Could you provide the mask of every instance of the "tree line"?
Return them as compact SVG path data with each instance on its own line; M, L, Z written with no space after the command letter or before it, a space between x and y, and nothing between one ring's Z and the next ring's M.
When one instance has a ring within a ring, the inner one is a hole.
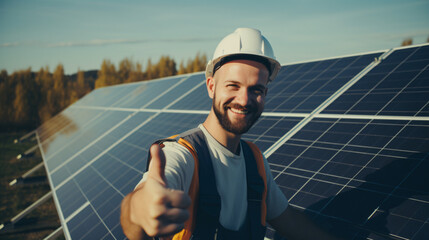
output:
M120 61L117 67L110 60L103 60L99 71L83 71L79 70L76 74L70 75L64 75L64 68L62 64L58 64L54 71L50 72L49 67L43 67L37 72L32 72L30 67L29 69L16 71L10 74L5 70L0 71L0 129L5 130L17 128L34 128L40 125L91 91L96 88L124 83L149 80L164 77L201 71L205 70L207 59L206 55L198 53L195 57L186 61L181 61L178 67L175 60L168 56L162 56L157 63L153 63L151 59L147 60L145 71L139 62L135 62L127 58Z

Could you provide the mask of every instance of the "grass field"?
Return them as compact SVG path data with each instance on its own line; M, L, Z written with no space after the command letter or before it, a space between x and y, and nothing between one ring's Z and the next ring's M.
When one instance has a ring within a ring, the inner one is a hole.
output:
M50 191L49 183L43 183L27 185L21 185L9 186L9 182L21 176L29 170L41 162L40 152L36 152L35 156L19 160L15 159L17 155L24 152L38 143L34 141L30 141L14 144L14 139L17 139L28 133L24 131L18 132L0 132L0 224L8 221ZM53 200L51 199L41 205L16 224L17 227L12 231L0 231L0 239L42 239L48 235L61 225L58 216ZM45 169L43 168L32 175L34 176L46 176ZM44 226L38 228L35 226Z

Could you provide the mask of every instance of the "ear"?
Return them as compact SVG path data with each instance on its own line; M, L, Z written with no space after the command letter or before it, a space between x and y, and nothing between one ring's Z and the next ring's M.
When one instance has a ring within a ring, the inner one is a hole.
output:
M209 97L210 97L212 100L214 96L215 86L215 81L213 77L208 77L206 80L206 85Z

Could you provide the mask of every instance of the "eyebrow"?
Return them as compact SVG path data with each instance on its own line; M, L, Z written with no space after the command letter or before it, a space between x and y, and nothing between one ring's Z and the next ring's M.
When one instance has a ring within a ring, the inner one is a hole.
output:
M266 85L260 84L258 84L251 87L255 88L259 88L263 90L267 88Z

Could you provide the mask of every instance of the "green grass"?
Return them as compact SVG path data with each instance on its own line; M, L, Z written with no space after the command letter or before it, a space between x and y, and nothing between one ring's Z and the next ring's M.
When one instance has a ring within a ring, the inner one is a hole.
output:
M16 132L0 132L0 222L1 223L8 221L50 191L49 184L37 184L29 185L9 186L10 181L21 176L42 161L39 151L31 158L16 160L17 155L24 152L38 143L31 141L14 144L14 139L20 138L28 132ZM55 206L52 199L41 205L20 221L25 221L54 222L59 228L60 224ZM0 239L42 239L51 233L55 229L49 230L50 229L35 232L0 235ZM33 176L37 176L46 175L45 170L43 169L36 172Z

